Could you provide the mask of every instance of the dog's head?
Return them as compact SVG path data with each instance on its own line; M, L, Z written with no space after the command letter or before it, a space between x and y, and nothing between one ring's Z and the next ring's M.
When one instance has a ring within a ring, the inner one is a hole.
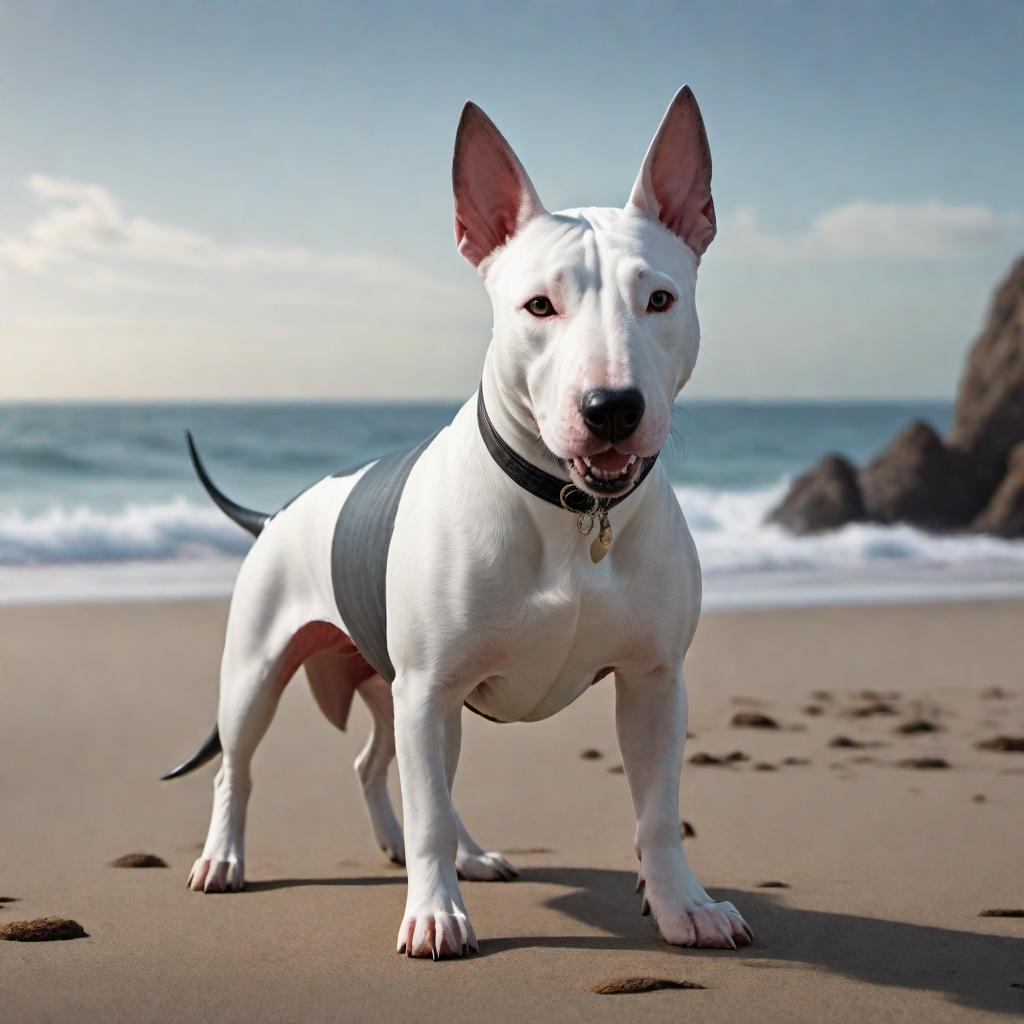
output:
M491 353L512 415L525 422L557 458L565 461L573 482L598 496L616 496L632 488L643 457L658 453L669 435L673 402L693 371L699 348L699 327L695 304L696 267L716 233L709 148L699 106L688 86L675 96L651 145L626 206L547 212L514 151L480 107L467 103L458 129L453 169L458 250L480 271L494 307L494 336Z

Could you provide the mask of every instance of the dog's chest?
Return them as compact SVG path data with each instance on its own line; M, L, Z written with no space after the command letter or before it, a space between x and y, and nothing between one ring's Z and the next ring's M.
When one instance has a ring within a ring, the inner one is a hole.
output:
M522 617L494 669L472 693L468 702L472 708L500 721L533 721L548 718L575 700L610 669L636 658L639 641L635 610L629 608L624 587L611 585L589 585L585 583L555 586L535 592L524 600Z

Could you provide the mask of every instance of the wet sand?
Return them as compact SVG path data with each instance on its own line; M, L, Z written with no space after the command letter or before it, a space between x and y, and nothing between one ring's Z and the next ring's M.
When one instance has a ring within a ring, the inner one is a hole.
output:
M685 845L704 886L739 906L758 934L754 946L737 952L675 949L661 943L633 892L632 813L615 746L610 679L548 723L499 727L468 714L456 795L461 814L482 844L505 851L524 874L515 883L463 883L482 953L465 961L413 962L392 952L404 901L404 873L376 853L351 767L369 725L360 706L344 736L323 720L300 677L293 682L256 760L244 894L205 897L185 891L184 880L206 832L212 770L170 784L155 781L203 738L213 720L225 603L197 602L0 608L0 899L0 923L52 915L79 920L89 938L41 943L0 942L1 1018L15 1022L433 1020L593 1021L606 1019L727 1021L1011 1020L1024 1009L1024 919L980 916L981 911L1024 907L1024 753L977 749L980 741L1024 734L1024 602L728 612L704 616L688 665L692 733L686 753L748 759L686 766L682 811L697 833ZM603 996L591 990L609 979L638 976L686 981L706 987ZM114 868L110 861L136 851L162 856L170 868ZM779 728L730 725L738 711L768 716ZM938 731L896 732L902 722L939 725ZM905 768L907 762L948 762L947 768Z

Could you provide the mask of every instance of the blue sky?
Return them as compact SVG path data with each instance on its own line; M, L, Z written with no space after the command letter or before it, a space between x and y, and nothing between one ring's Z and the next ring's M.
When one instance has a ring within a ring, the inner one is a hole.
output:
M666 105L680 83L692 85L702 106L712 146L719 235L704 261L698 292L705 344L689 393L706 397L948 396L995 284L1024 246L1024 4L700 3L421 4L0 2L0 397L455 397L473 389L489 334L489 307L475 272L458 257L453 244L449 157L461 104L471 97L487 110L516 148L548 208L623 203Z

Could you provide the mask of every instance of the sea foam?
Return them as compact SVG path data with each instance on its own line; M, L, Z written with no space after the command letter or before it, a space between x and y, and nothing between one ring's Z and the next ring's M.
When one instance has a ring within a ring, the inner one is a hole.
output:
M784 495L789 482L784 480L771 488L741 491L717 491L709 488L676 486L675 491L697 545L704 573L759 572L778 570L847 570L904 565L936 567L1001 567L1013 562L1024 568L1024 541L1008 541L985 536L931 534L906 525L851 524L837 531L801 537L765 522L766 515Z
M1005 541L993 538L963 535L936 536L907 526L850 525L836 532L800 538L764 522L766 514L785 492L786 480L775 486L756 490L716 490L711 488L678 486L674 489L695 539L705 574L786 570L841 570L904 565L925 566L1024 566L1024 541ZM198 504L179 495L162 503L126 505L108 512L86 506L54 507L33 515L17 510L0 512L0 565L9 567L239 558L251 545L250 537L211 506Z
M201 507L178 495L169 501L152 504L130 504L113 511L101 511L85 506L66 508L55 506L35 515L28 515L18 510L0 512L0 566L20 566L153 560L191 560L217 556L240 556L248 549L251 539L213 507Z

